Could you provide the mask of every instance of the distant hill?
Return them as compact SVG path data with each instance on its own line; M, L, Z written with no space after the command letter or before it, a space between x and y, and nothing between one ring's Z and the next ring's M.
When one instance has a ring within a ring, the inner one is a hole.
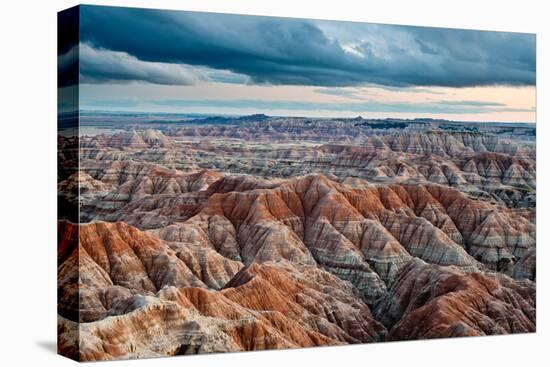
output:
M247 115L239 117L235 117L215 116L203 118L194 119L190 122L196 123L207 124L227 124L231 123L254 122L261 122L269 119L269 116L262 114L255 114L251 115Z

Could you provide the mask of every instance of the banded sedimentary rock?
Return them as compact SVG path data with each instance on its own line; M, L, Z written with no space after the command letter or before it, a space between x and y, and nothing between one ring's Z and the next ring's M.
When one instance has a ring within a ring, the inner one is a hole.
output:
M81 136L81 150L61 154L60 159L80 162L80 171L60 170L61 198L80 207L81 226L60 220L58 258L60 313L60 349L82 361L217 352L289 348L412 339L528 332L535 330L536 236L536 164L532 128L522 127L515 130L500 126L475 126L459 130L451 122L342 119L277 118L259 115L248 118L204 118L193 125L177 128L129 130L109 135ZM74 148L76 142L61 137L60 143Z
M454 266L448 267L427 264L419 259L414 259L401 269L395 281L385 296L381 298L375 309L374 313L388 329L387 340L399 340L501 334L533 332L536 324L535 299L535 283L528 281L518 282L500 273L476 272L466 272Z

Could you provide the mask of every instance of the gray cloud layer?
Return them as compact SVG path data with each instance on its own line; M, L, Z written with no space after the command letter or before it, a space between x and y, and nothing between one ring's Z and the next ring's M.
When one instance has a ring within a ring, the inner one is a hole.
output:
M251 108L268 111L277 110L296 110L341 111L362 113L367 111L371 112L412 113L435 113L458 114L475 114L495 112L532 112L532 109L512 108L500 103L477 101L439 101L420 103L411 103L403 102L387 103L374 101L341 103L320 103L305 101L283 101L238 99L228 100L217 99L213 100L175 99L171 100L143 100L138 102L131 100L100 100L90 101L83 107L137 107L141 105L155 105L168 107L189 108L232 108L236 109Z
M102 49L96 49L86 44L81 44L79 49L80 57L80 64L81 82L90 83L113 82L142 80L157 84L163 84L170 85L174 84L181 85L191 85L206 77L205 76L189 67L175 64L156 62L142 61L131 55L125 52L114 51Z
M98 48L127 53L129 57L152 63L169 63L198 65L248 76L253 83L328 86L351 86L369 83L390 86L445 86L458 87L488 85L535 85L535 36L527 34L365 24L338 22L324 22L295 19L108 7L81 6L81 40ZM149 64L135 64L136 69L144 67L148 70L130 72L126 69L120 70L120 75L95 63L83 74L97 79L123 79L133 78L154 83L179 83L176 78L171 82L157 66L152 71ZM338 38L326 30L331 27L358 30L356 39Z

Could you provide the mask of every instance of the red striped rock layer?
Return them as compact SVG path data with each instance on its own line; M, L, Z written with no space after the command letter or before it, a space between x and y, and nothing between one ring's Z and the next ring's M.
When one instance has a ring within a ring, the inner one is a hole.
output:
M81 200L83 205L80 210L82 220L87 221L99 215L108 219L108 215L121 208L134 200L151 195L176 195L205 190L209 185L218 180L222 176L215 172L206 170L189 173L168 169L160 165L130 161L86 161L81 168L84 172L79 175L87 177L98 186L111 188L107 191L103 190L100 194L96 195L97 200L88 200L84 195L92 193L88 190L80 195L87 200Z
M384 135L357 136L358 142L347 144L345 140L337 140L339 145L331 144L321 145L322 139L316 144L291 144L294 139L270 139L269 131L265 132L267 141L266 145L258 144L255 139L236 142L223 140L230 131L246 128L231 126L220 127L210 126L195 128L214 134L208 141L200 142L181 141L177 136L163 136L170 144L152 145L144 143L136 144L120 137L130 135L141 139L141 135L154 135L150 130L109 136L84 137L80 154L82 166L88 174L97 179L106 168L107 162L112 162L115 170L128 170L131 176L133 168L119 162L148 162L185 171L209 168L221 172L271 177L292 177L312 173L322 173L343 181L353 176L381 183L417 182L444 184L494 202L512 207L534 208L536 180L534 147L525 142L516 142L488 134L468 132L430 131L423 133L402 133L390 132ZM310 131L306 134L324 134L322 129ZM344 130L352 138L351 130L347 126ZM214 133L222 128L219 136ZM255 129L261 132L262 126ZM97 166L103 161L102 167Z
M536 294L535 283L528 281L517 282L506 276L498 273L465 272L455 267L441 267L427 264L421 260L415 259L407 264L401 271L389 291L377 304L374 314L389 328L387 340L404 340L449 337L474 336L534 332L536 328Z
M479 271L466 271L454 266L430 265L419 259L412 259L401 267L387 292L378 299L373 315L355 287L315 265L304 265L283 260L232 268L233 263L212 252L200 248L165 242L122 223L93 223L80 226L80 241L76 235L77 227L61 221L59 255L59 296L78 298L77 310L61 310L59 322L59 345L62 351L82 361L151 357L168 355L306 347L392 340L529 332L535 330L535 284L529 280L517 281L502 274ZM214 280L228 279L221 289ZM74 336L78 334L79 348L74 347ZM229 268L233 275L227 277Z
M194 353L287 348L380 341L385 333L384 327L372 318L369 308L352 285L314 266L293 264L284 261L253 264L244 269L240 263L223 258L212 250L165 242L122 223L94 223L80 226L80 241L76 240L75 226L61 221L60 230L63 234L60 244L59 292L62 302L68 309L62 309L59 326L61 332L59 345L81 360L100 360ZM71 330L79 332L80 346L78 350L70 350ZM68 302L71 298L78 300L77 304ZM78 327L76 320L83 322Z
M512 210L467 197L459 191L440 185L370 185L360 179L346 185L317 174L288 180L267 181L245 177L221 177L197 191L149 193L132 197L131 201L108 215L125 223L94 222L81 226L79 232L68 222L60 222L59 257L60 347L83 361L246 350L275 349L421 338L525 332L534 330L534 283L523 278L534 279L535 225ZM517 281L497 272L512 274ZM150 230L145 233L131 225ZM79 335L79 343L71 342Z
M230 189L224 189L224 178L207 190L208 200L198 206L197 213L182 223L175 222L154 231L157 235L173 241L186 240L198 241L214 248L225 256L248 264L254 261L272 260L281 256L291 261L310 263L314 260L336 271L360 267L365 273L372 267L385 281L390 280L398 264L413 256L442 265L457 265L471 268L479 266L479 261L491 269L504 271L522 256L524 252L535 245L535 227L526 219L507 209L469 198L455 190L437 185L369 185L352 187L329 180L322 176L309 176L287 181L270 188L233 191L235 184L229 179ZM123 210L119 219L131 222L137 212L125 214Z

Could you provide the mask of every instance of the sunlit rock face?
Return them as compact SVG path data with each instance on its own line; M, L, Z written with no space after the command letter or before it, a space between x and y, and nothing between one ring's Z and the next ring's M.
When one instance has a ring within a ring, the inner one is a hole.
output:
M119 133L81 136L79 155L63 155L60 160L80 160L78 172L60 171L59 189L62 200L79 204L80 226L63 219L59 223L58 274L60 348L65 354L87 361L202 353L291 348L386 341L531 332L535 330L536 246L536 150L528 132L516 136L501 126L446 129L446 122L400 122L358 119L311 119L259 116L216 124L203 121L155 129L137 124ZM72 143L60 137L60 145Z

